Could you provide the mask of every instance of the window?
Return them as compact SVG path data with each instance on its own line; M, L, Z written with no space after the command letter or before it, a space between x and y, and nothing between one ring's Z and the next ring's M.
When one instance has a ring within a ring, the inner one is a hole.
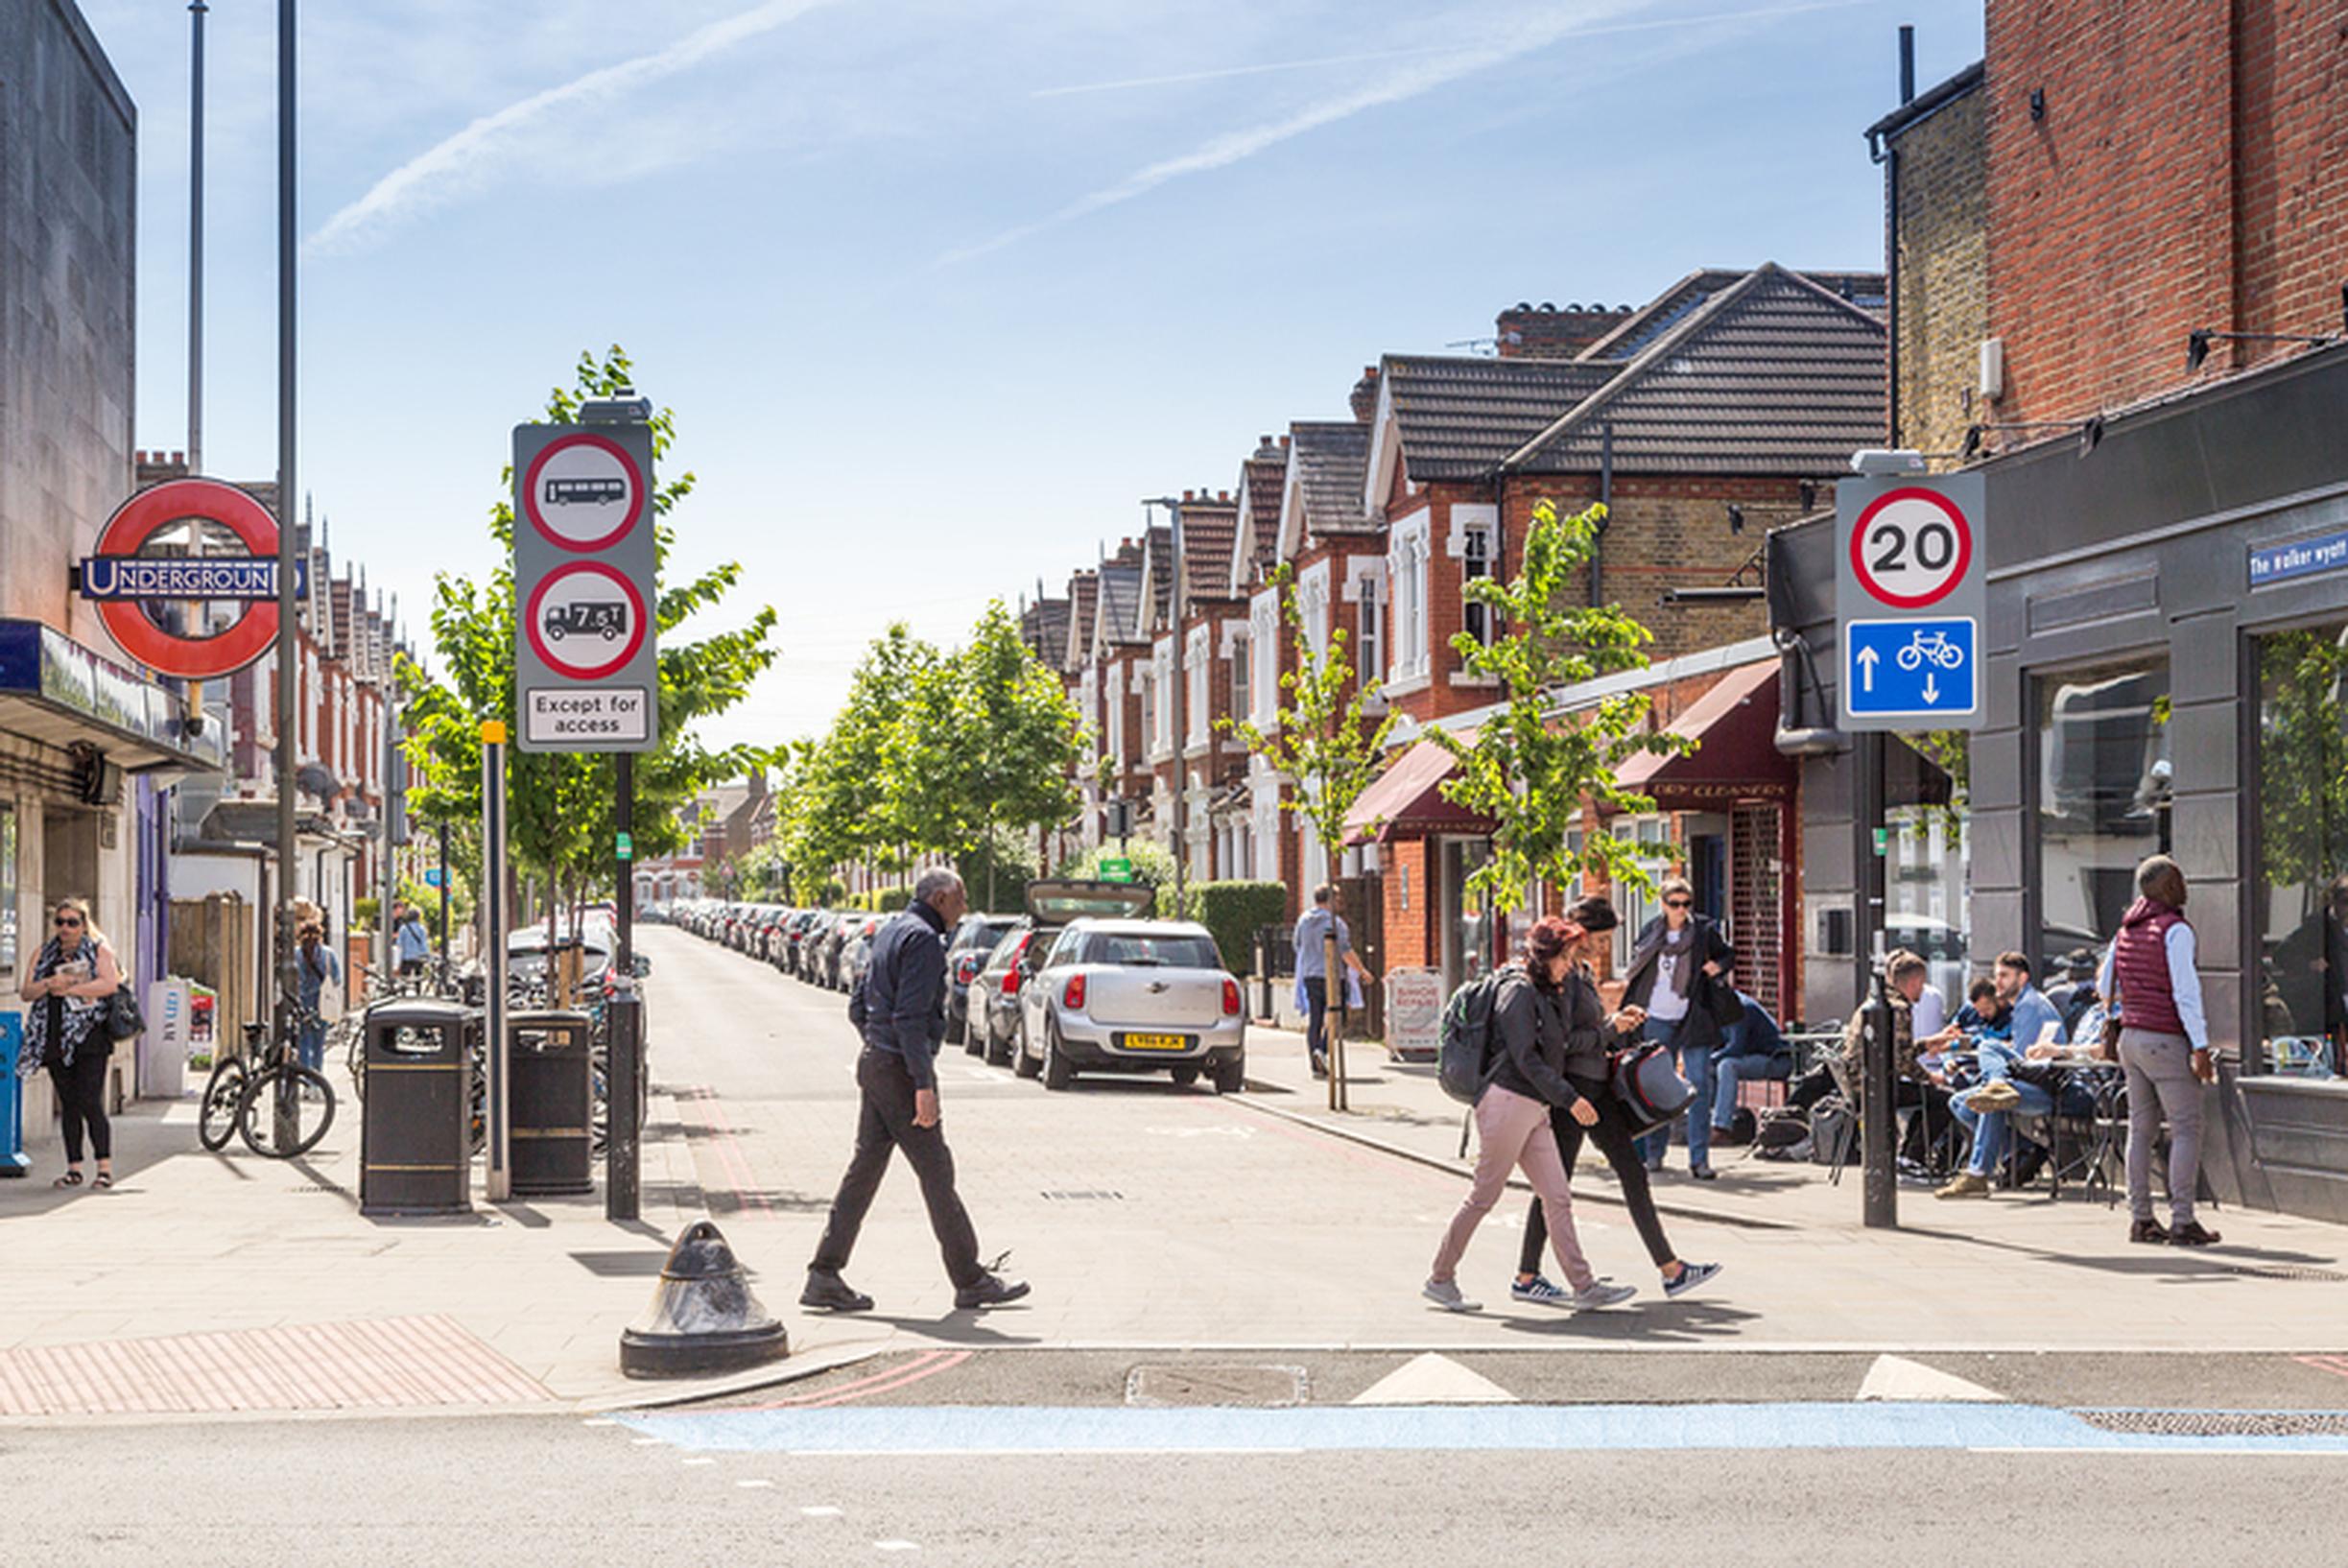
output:
M1210 733L1209 696L1210 690L1211 630L1202 629L1192 634L1186 643L1186 679L1188 683L1187 746L1204 745Z
M2348 1027L2348 622L2261 636L2256 643L2260 706L2257 738L2257 901L2254 907L2264 982L2256 1034L2263 1046L2265 1071L2317 1076L2341 1074L2337 1041Z
M1231 684L1230 689L1230 712L1235 719L1248 716L1250 709L1250 661L1251 650L1249 638L1244 633L1232 637L1230 658Z
M1490 544L1492 532L1485 526L1470 526L1464 531L1461 571L1463 591L1463 628L1478 643L1487 646L1491 643L1490 607L1464 598L1465 583L1491 577Z
M1222 967L1211 938L1196 936L1105 933L1090 934L1082 962L1131 966L1218 969Z
M1360 586L1360 643L1358 653L1357 675L1364 682L1382 677L1384 673L1383 606L1381 603L1381 584L1375 576L1363 578Z
M2165 658L2150 658L2042 677L2037 683L2036 829L2040 937L2033 958L2041 986L2062 979L2069 954L2106 945L2134 896L2134 869L2143 857L2170 848L2170 748L2168 668Z
M1158 749L1159 725L1157 720L1157 682L1152 673L1144 673L1141 677L1141 726L1148 748L1152 750Z

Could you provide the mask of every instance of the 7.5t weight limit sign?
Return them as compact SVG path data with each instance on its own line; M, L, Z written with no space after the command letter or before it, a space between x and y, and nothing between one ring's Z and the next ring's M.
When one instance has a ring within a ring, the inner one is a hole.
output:
M1849 729L1973 728L1982 717L1981 641L1986 601L1980 533L1984 482L1978 472L1930 478L1867 476L1841 481L1838 487L1837 606L1842 720Z

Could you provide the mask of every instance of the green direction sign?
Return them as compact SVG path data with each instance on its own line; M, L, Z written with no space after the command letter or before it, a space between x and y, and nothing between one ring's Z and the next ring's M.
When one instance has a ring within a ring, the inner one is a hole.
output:
M633 847L631 835L627 832L619 832L616 836L616 858L623 862L632 860Z
M1133 868L1131 861L1126 858L1102 859L1098 864L1099 874L1103 880L1121 883L1130 883L1133 879Z

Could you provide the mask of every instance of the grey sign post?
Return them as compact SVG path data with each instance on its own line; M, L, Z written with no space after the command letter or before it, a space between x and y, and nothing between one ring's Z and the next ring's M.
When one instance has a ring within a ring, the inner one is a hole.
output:
M1875 1110L1892 1105L1891 1010L1880 948L1886 923L1884 731L1978 728L1986 706L1981 666L1986 615L1982 476L1976 472L1923 478L1921 458L1911 453L1867 453L1858 459L1859 476L1838 484L1835 570L1841 725L1852 733L1856 995L1866 1019L1862 1095L1863 1221L1873 1228L1898 1224L1893 1116Z
M620 418L576 425L520 425L513 432L516 655L516 744L525 751L649 751L658 741L652 432L642 418ZM626 411L634 404L590 406Z

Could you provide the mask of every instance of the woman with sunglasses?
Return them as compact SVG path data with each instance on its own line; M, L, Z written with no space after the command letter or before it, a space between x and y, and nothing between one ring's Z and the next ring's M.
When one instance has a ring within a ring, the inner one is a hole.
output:
M1628 1115L1613 1089L1603 1050L1570 1057L1563 1071L1591 1115L1578 1115L1553 1108L1551 1120L1561 1161L1570 1178L1585 1137L1598 1148L1613 1171L1633 1224L1661 1274L1666 1297L1678 1298L1719 1274L1721 1264L1684 1262L1675 1254L1660 1221ZM1594 896L1576 901L1564 917L1570 965L1563 982L1571 1013L1583 1018L1599 1018L1604 1010L1584 960L1594 938L1615 929L1618 915L1609 901ZM1566 1292L1541 1275L1540 1261L1547 1229L1541 1201L1536 1198L1527 1221L1518 1272L1509 1292L1514 1300L1557 1306L1571 1299ZM1641 1029L1646 1017L1635 1005L1625 1005L1598 1038L1601 1046Z
M104 1024L107 999L121 986L121 972L111 946L91 923L85 904L70 898L58 901L53 913L53 932L20 987L20 997L29 1004L26 1048L19 1071L27 1077L36 1064L46 1064L60 1106L67 1170L53 1185L71 1189L82 1185L84 1126L97 1165L96 1188L112 1187L110 1127L105 1109L107 1064L114 1043Z
M1664 1042L1696 1093L1692 1105L1699 1112L1687 1120L1691 1176L1699 1180L1712 1179L1709 1109L1713 1097L1712 1061L1725 1035L1706 1005L1705 988L1727 979L1734 967L1734 952L1711 919L1694 914L1694 889L1686 879L1672 875L1659 885L1665 912L1639 932L1625 977L1623 1004L1645 1009L1644 1038ZM1667 1125L1639 1140L1648 1171L1661 1170L1672 1131Z

